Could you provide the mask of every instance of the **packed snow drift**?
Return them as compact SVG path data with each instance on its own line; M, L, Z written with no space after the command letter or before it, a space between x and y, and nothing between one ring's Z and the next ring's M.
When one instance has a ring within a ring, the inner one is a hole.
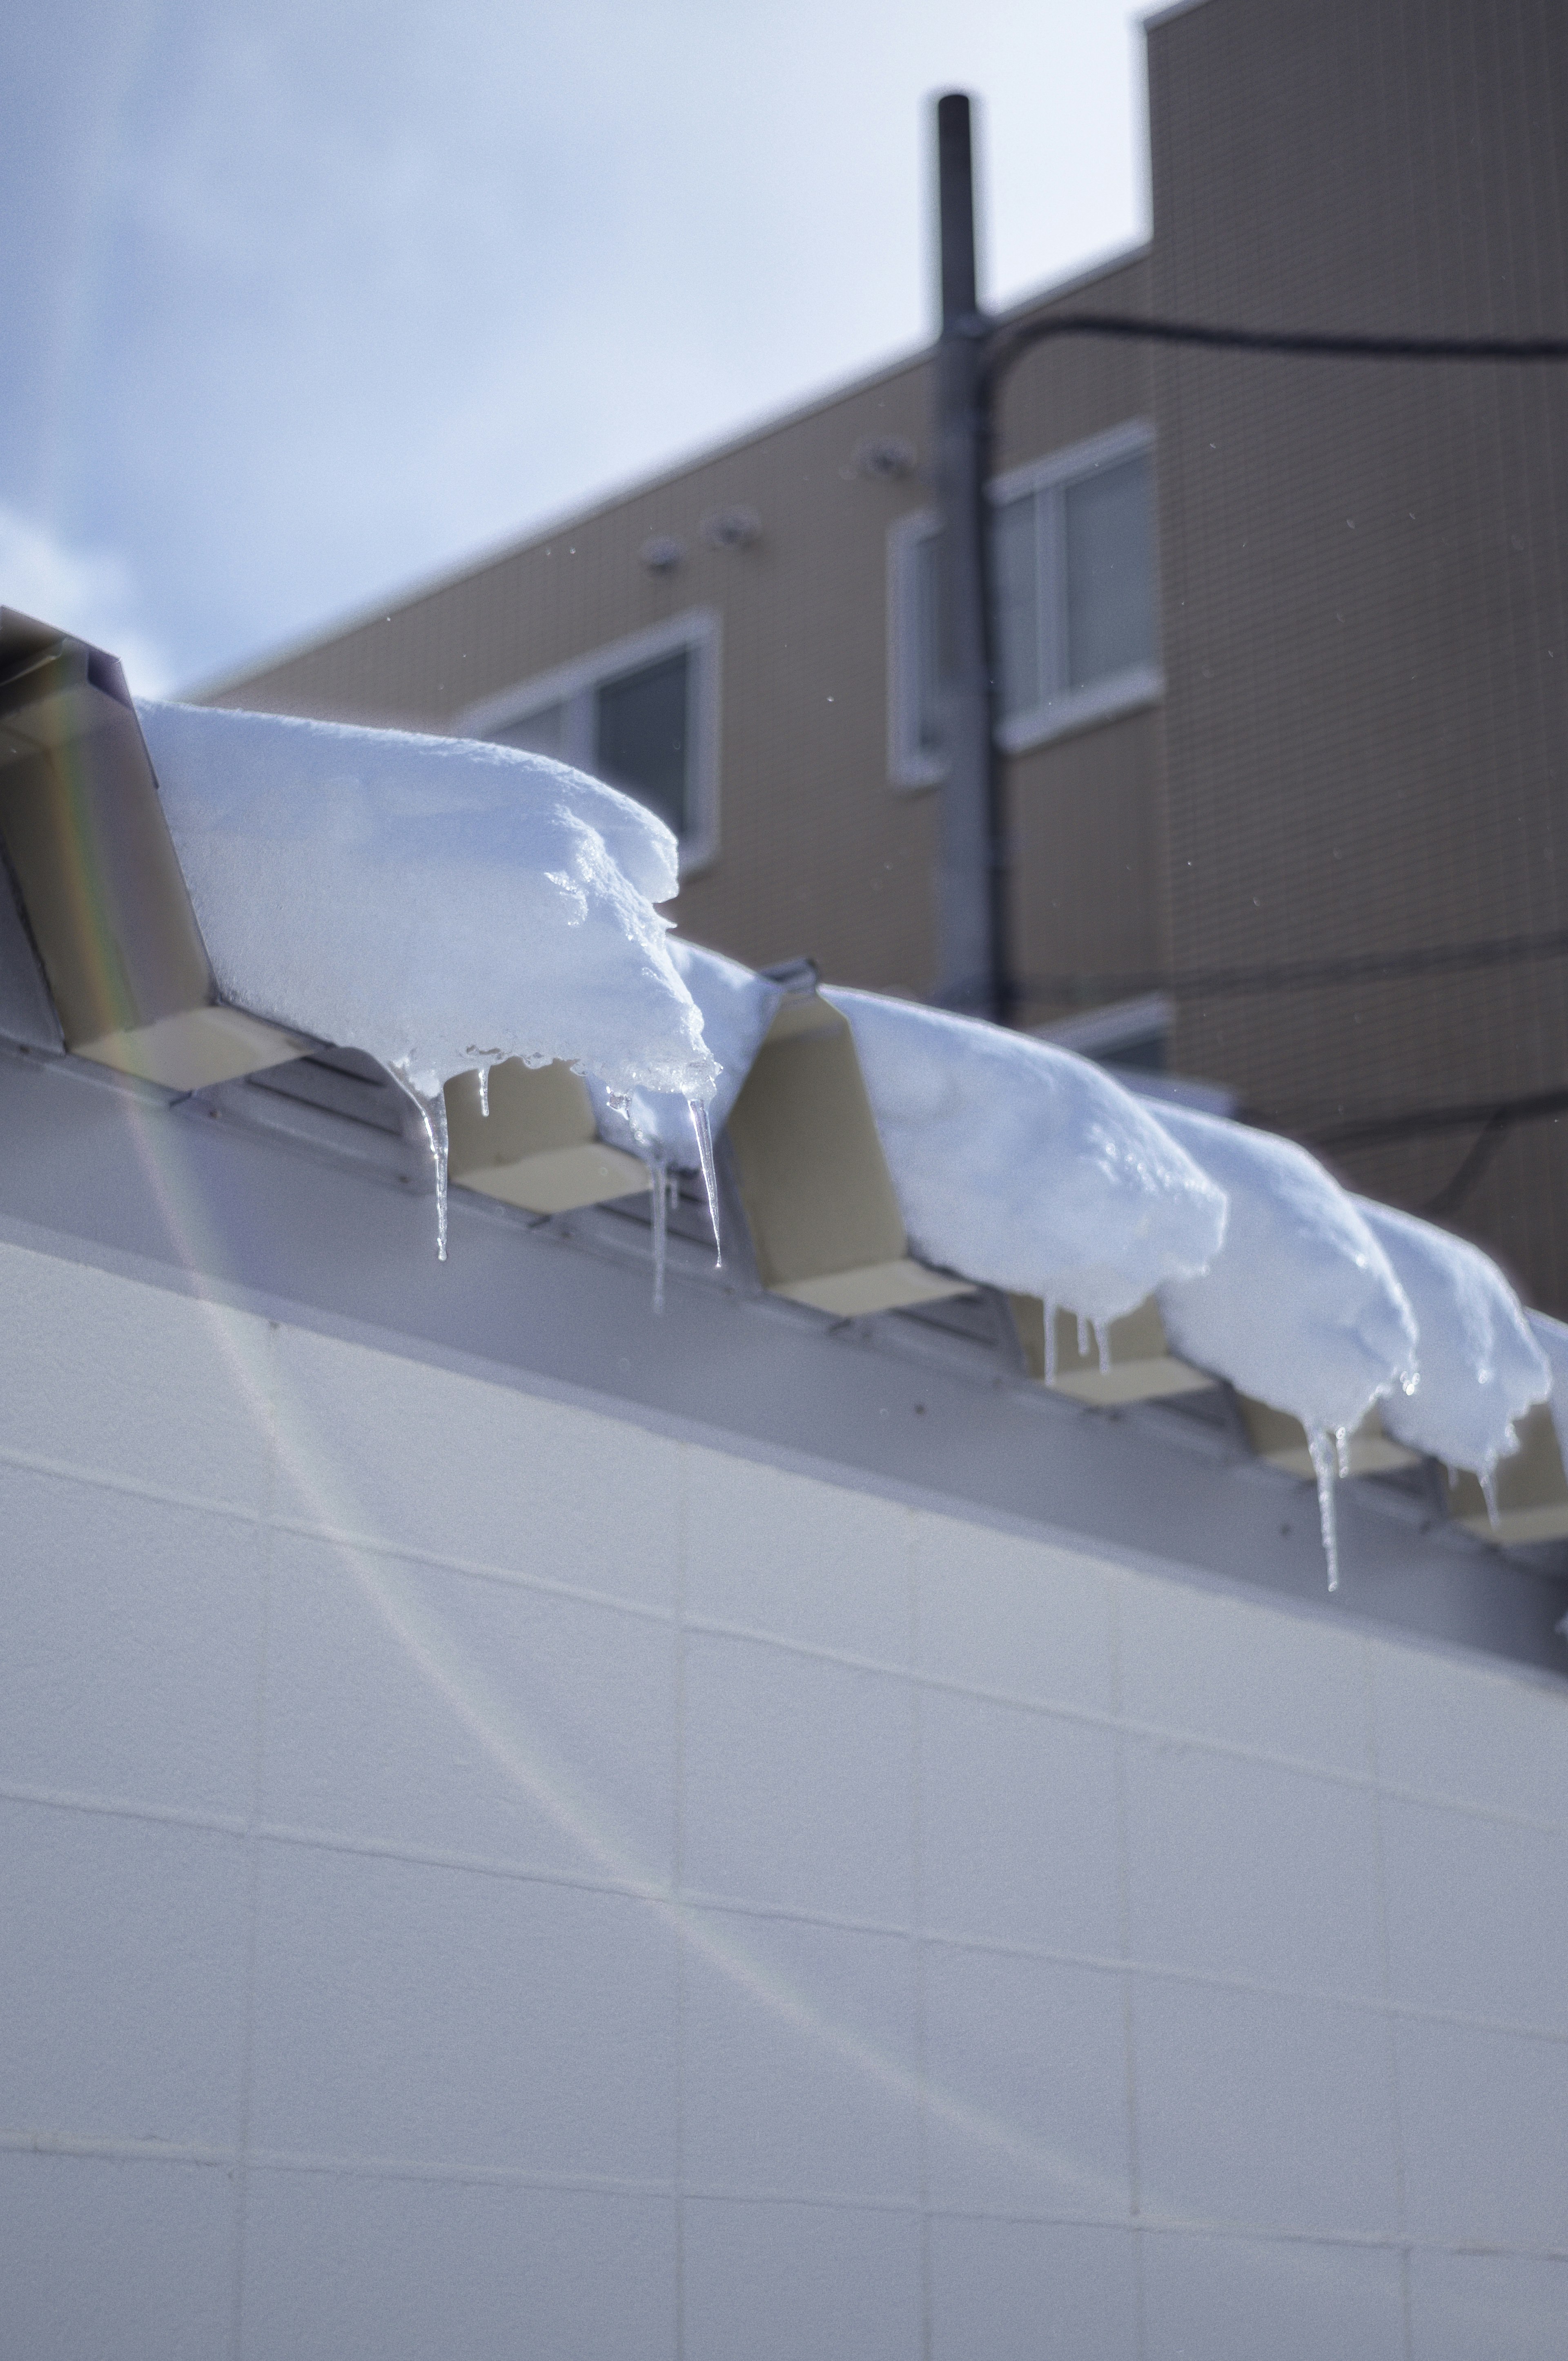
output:
M1354 1431L1376 1401L1413 1380L1417 1323L1387 1256L1346 1193L1306 1150L1281 1138L1220 1118L1167 1105L1159 1120L1225 1193L1231 1212L1223 1245L1206 1273L1168 1283L1158 1293L1167 1333L1176 1349L1197 1366L1224 1377L1243 1391L1297 1418L1311 1435Z
M1386 1400L1381 1415L1389 1433L1414 1450L1477 1475L1490 1499L1497 1462L1519 1447L1512 1422L1551 1391L1551 1375L1545 1355L1531 1334L1516 1295L1494 1263L1478 1249L1414 1216L1357 1197L1354 1202L1387 1254L1411 1306L1418 1328L1417 1382L1408 1393L1397 1389Z
M142 703L137 707L172 834L222 993L249 1012L377 1058L428 1103L454 1074L517 1056L532 1065L562 1059L621 1093L648 1090L706 1102L718 1077L696 1005L668 953L665 924L652 907L677 891L676 842L664 824L631 799L546 758L498 745L194 707Z
M1146 1109L1096 1066L1069 1052L979 1021L858 991L834 989L824 995L848 1017L911 1245L919 1256L970 1278L1062 1306L1091 1323L1105 1323L1137 1306L1163 1281L1201 1271L1218 1252L1225 1229L1224 1196Z
M780 986L724 956L672 937L666 945L674 964L698 1007L706 1045L718 1064L718 1081L707 1112L713 1134L721 1130L784 996ZM686 1098L678 1093L639 1089L624 1096L591 1076L589 1083L602 1136L610 1144L640 1155L652 1163L691 1171L699 1168L698 1144Z

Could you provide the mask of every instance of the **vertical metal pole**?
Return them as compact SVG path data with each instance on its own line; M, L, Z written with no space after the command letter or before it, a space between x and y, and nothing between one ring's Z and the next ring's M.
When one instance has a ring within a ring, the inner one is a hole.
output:
M970 103L964 93L948 93L937 104L941 324L935 362L934 475L940 527L938 564L939 701L946 763L941 796L938 895L939 1001L1009 1022L1013 1012L1005 944L1006 911L999 774L994 747L985 486L989 470L989 402L984 364L988 322L978 306Z

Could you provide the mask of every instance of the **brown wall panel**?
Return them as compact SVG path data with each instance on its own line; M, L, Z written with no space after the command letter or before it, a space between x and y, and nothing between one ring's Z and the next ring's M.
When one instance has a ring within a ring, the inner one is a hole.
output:
M1158 359L1170 939L1179 971L1340 960L1542 933L1568 927L1568 371L1162 353ZM1210 0L1149 34L1155 219L1153 309L1199 320L1431 335L1568 333L1568 231L1559 175L1568 133L1568 12L1546 0ZM1179 1060L1233 1082L1266 1118L1310 1137L1321 1125L1546 1089L1568 1080L1563 966L1559 960L1402 983L1183 1000ZM1539 1299L1563 1302L1555 1224L1504 1214L1499 1174L1464 1205L1464 1223L1515 1257ZM1430 1201L1463 1140L1387 1152L1377 1169L1401 1202ZM1547 1167L1512 1148L1520 1178Z

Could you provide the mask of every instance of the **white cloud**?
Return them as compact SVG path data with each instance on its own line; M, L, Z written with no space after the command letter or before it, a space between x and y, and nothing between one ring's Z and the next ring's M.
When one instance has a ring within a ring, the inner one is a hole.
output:
M117 553L72 548L49 529L0 504L0 602L93 642L120 658L132 688L140 695L159 696L170 686L171 668L162 649L136 621L138 602L130 569Z

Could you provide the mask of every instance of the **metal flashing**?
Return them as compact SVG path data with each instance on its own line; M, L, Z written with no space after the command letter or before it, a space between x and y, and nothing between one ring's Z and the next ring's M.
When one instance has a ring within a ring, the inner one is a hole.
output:
M0 850L66 1045L82 1057L176 1089L192 1089L279 1062L306 1046L300 1038L242 1011L223 1005L162 808L140 726L118 661L92 645L16 611L0 609Z
M761 1290L735 1238L718 1272L698 1215L672 1226L665 1313L652 1313L646 1199L543 1219L461 1191L453 1192L451 1258L439 1266L432 1250L428 1185L411 1146L369 1125L243 1082L179 1099L80 1060L0 1049L0 1233L65 1258L124 1267L159 1285L239 1304L297 1324L358 1335L404 1357L438 1361L740 1455L806 1466L831 1481L1057 1541L1115 1564L1249 1592L1339 1620L1376 1624L1563 1676L1568 1662L1555 1628L1568 1604L1568 1548L1497 1550L1449 1521L1431 1489L1400 1477L1371 1477L1341 1496L1343 1587L1327 1600L1311 1488L1251 1458L1207 1394L1110 1411L1090 1410L1035 1384L1001 1337L989 1299L840 1320ZM313 1124L313 1137L258 1124L250 1111Z

